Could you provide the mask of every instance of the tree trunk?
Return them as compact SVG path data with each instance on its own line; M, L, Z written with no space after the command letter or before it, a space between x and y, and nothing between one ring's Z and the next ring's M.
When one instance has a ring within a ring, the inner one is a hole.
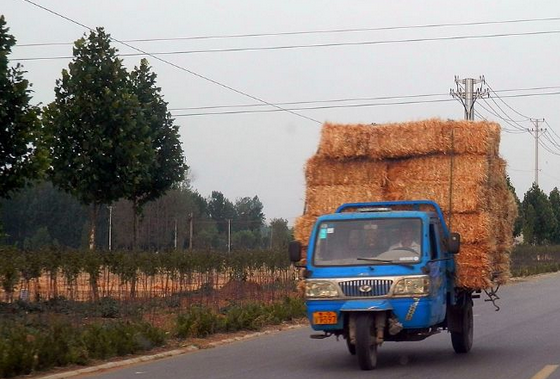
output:
M94 202L91 207L90 222L89 246L90 251L91 250L95 250L95 243L96 225L97 217L99 208L96 202Z
M136 198L134 198L133 201L133 243L132 247L134 251L137 250L138 246L137 234L138 228L138 203Z

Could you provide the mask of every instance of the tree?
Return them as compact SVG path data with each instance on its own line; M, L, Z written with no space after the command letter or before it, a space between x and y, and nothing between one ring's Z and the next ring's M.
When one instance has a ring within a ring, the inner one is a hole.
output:
M284 219L280 218L276 218L271 220L270 225L270 247L274 249L275 248L283 249L287 247L290 241L293 239L289 228L288 227L288 221Z
M149 163L155 158L151 144L149 129L143 118L144 113L134 93L132 93L128 74L117 55L116 49L111 47L109 35L100 27L95 31L91 31L88 37L77 40L74 45L74 57L68 68L62 71L62 78L56 81L55 94L55 101L49 105L45 111L45 124L51 132L52 139L50 143L52 160L51 179L55 185L77 197L82 203L91 207L89 242L90 249L95 248L95 225L100 206L104 204L110 204L130 194L136 183L140 182L141 173L149 171Z
M40 112L38 108L29 104L31 97L30 83L24 79L22 67L19 63L10 69L8 56L16 42L15 38L8 33L4 16L0 15L0 165L0 198L9 197L12 192L24 186L28 181L38 178L41 172L46 168L47 160L46 151L40 142L42 130L38 116Z
M246 197L237 199L235 205L236 221L234 225L236 231L243 230L259 231L264 223L263 205L257 196L252 197L254 198Z
M516 237L520 235L522 231L523 225L523 209L521 205L521 202L518 197L515 189L511 182L509 175L506 175L506 180L508 188L513 195L516 202L518 211L518 215L514 223L513 235Z
M549 198L553 213L555 217L556 223L556 227L553 234L552 238L552 242L556 244L560 244L560 192L556 186L549 194Z
M523 230L532 231L532 238L527 238L528 236L524 234L524 241L531 244L544 244L549 243L552 239L555 231L557 227L557 223L553 212L552 207L547 195L534 183L532 186L525 194L522 206L525 217Z
M183 153L179 139L178 128L167 109L167 105L160 92L160 88L156 86L156 74L150 71L147 59L142 59L140 67L135 67L131 74L132 92L136 95L143 113L143 121L148 132L146 142L153 151L154 158L148 164L139 166L139 171L130 193L126 198L133 202L133 247L137 246L137 217L142 213L142 208L147 202L152 201L160 197L174 185L180 182L184 177L187 167L184 162Z
M0 221L4 224L6 235L5 239L6 243L24 247L24 242L36 237L40 229L44 228L53 239L57 240L60 245L76 248L81 247L82 235L87 222L87 209L72 196L55 188L48 182L40 182L33 186L24 189L10 198L0 201L0 205L6 211L2 213ZM40 235L48 234L41 231Z
M227 220L235 219L236 215L236 210L232 202L226 198L221 192L216 191L212 191L211 195L207 202L208 206L208 213L211 218L217 223L218 233L227 233L228 224Z

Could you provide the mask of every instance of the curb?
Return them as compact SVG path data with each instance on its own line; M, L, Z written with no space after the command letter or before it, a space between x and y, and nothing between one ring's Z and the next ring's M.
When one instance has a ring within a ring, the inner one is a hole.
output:
M204 349L194 345L183 348L176 349L155 354L149 355L106 363L94 366L87 367L80 369L42 376L36 376L35 379L65 379L85 374L89 374L100 371L123 367L135 364L149 362L165 358L168 358ZM207 348L212 348L236 342L273 334L287 330L291 330L303 327L303 324L286 326L279 330L277 329L251 333L240 336L233 337L209 343Z

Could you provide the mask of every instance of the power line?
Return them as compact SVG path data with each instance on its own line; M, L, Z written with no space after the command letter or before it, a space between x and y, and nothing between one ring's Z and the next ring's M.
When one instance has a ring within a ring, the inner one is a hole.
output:
M359 104L337 105L331 105L308 107L286 108L290 110L296 111L301 110L311 110L328 109L349 108L370 107L381 106L390 106L403 105L416 104L435 103L455 101L454 99L436 99L432 100L424 100L410 101L394 102L372 103ZM196 116L219 115L247 114L260 113L269 113L282 111L277 109L263 110L240 110L217 112L203 112L179 114L173 114L173 117L187 117ZM554 95L560 95L560 91L555 92L526 94L520 94L504 96L502 97L509 98Z
M548 30L546 31L518 32L519 33L502 33L479 35L451 36L447 37L436 37L416 38L393 40L363 41L353 42L340 42L324 43L304 45L290 45L276 46L254 47L228 48L210 49L189 50L162 52L152 52L150 53L134 47L123 41L114 40L139 52L131 53L119 54L120 57L125 57L150 56L154 57L162 55L176 55L210 53L223 53L234 52L257 51L286 50L299 49L322 48L346 46L359 46L425 42L436 41L465 40L476 39L539 35L554 34L560 33L560 30ZM50 60L69 59L73 56L56 56L54 57L43 57L21 58L12 59L12 61L27 61ZM29 0L21 0L28 2L33 3Z
M378 106L382 106L401 105L410 104L433 103L454 101L452 99L443 99L439 100L408 101L399 102L377 103L356 104L342 105L316 106L312 107L287 108L291 110L297 111L302 110L337 109L338 108L354 108ZM173 114L172 117L187 117L192 116L215 115L247 114L258 113L265 113L278 112L281 110L275 109L266 109L264 110L242 110L234 111L212 112L189 113L185 114Z
M504 121L509 125L513 127L515 129L508 129L504 127L501 128L506 132L514 134L519 134L524 133L527 131L525 130L520 130L517 126L512 124L506 119L505 119L501 116L492 108L490 104L487 104L492 110L487 109L482 103L479 103L480 107L490 114ZM478 115L479 113L475 111Z
M488 84L489 89L495 94L497 98L501 100L505 105L517 114L526 119L530 119L531 118L527 116L522 114L513 108L503 100L500 97L496 92L497 91L494 91L492 87Z
M447 97L449 93L440 93L438 94L434 93L432 94L397 95L391 96L363 97L349 98L341 98L303 101L283 102L274 102L278 105L299 105L319 103L333 103L355 101L391 100L412 98L433 97ZM238 108L244 108L263 107L267 105L260 103L254 103L250 104L237 104L215 105L205 106L189 107L169 108L170 111L183 111L200 110ZM498 90L495 92L515 92L532 90L555 89L560 89L560 86L548 86L546 87L533 87L513 89L508 89Z
M290 110L285 109L279 106L275 105L260 98L247 93L213 79L181 66L159 57L153 55L131 45L125 42L123 42L113 37L109 37L114 41L122 44L134 50L151 57L161 62L169 65L204 80L244 96L278 109L319 124L323 124L317 120ZM33 5L48 12L87 29L93 32L93 29L81 23L70 18L45 7L35 3L30 0L21 0Z
M382 100L388 100L412 98L432 97L441 96L445 96L448 94L419 94L415 95L388 96L372 97L343 98L320 100L307 101L279 102L274 104L281 105L298 105L320 103L331 103L355 101ZM242 108L261 107L267 105L261 104L240 104L238 105L225 105L207 106L193 107L171 108L168 110L173 111L200 110L226 108Z
M235 34L223 35L190 36L186 37L151 38L122 40L127 43L144 42L161 42L168 41L191 40L226 39L264 37L319 34L332 34L362 32L395 30L449 27L471 26L492 25L518 23L524 23L548 21L559 21L560 17L550 17L548 18L538 18L492 21L471 22L461 23L447 23L384 27L368 28L329 29L323 30L291 31L286 32L266 33ZM19 44L15 46L22 47L50 46L61 45L72 45L72 42L52 42L50 43L35 43Z

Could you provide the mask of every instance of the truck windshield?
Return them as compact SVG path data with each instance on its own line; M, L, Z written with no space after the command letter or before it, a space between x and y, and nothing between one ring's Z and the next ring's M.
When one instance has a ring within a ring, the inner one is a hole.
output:
M415 263L419 261L422 253L422 223L420 219L411 218L387 219L376 219L342 220L322 222L319 226L316 238L313 261L316 266L330 266L398 263Z

